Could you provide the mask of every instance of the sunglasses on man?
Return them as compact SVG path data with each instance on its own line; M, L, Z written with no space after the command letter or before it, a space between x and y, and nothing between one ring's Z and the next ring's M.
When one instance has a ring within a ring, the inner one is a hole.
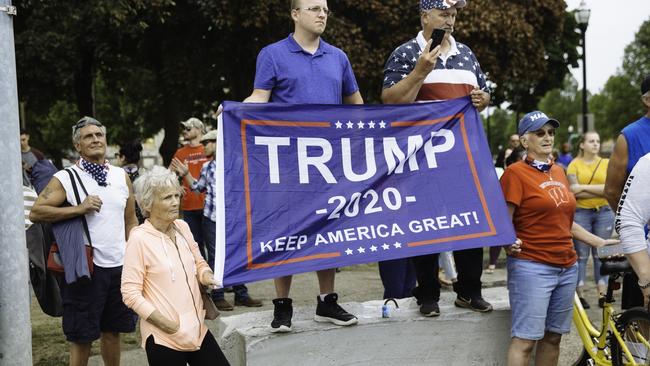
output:
M89 117L84 117L81 119L72 127L73 133L82 128L89 125L94 125L99 127L103 127L103 125L97 120L93 118Z
M556 133L556 130L554 129L550 129L546 130L541 129L539 130L530 132L535 135L539 138L544 138L547 133L549 137L554 137Z

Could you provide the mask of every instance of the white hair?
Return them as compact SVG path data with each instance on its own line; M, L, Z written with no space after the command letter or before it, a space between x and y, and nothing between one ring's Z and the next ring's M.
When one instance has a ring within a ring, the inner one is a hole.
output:
M137 178L133 184L136 200L144 217L150 217L150 211L156 195L166 189L171 188L177 189L182 194L183 191L176 175L168 169L160 166L155 166L150 170L146 171Z

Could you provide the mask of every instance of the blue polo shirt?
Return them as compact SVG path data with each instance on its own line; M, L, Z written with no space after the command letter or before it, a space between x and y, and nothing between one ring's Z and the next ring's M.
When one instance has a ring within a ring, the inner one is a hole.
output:
M341 50L327 43L321 37L318 49L314 54L307 53L294 39L291 33L287 38L267 46L261 50L257 58L256 73L254 84L254 89L271 90L270 102L312 104L343 104L343 96L349 96L358 91L358 86L350 63L346 54Z

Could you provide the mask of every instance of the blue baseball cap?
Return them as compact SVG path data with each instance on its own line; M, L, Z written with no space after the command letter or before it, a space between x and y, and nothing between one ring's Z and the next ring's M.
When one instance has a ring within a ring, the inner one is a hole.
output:
M466 0L420 0L420 10L427 11L433 9L444 10L452 8L461 8L466 6Z
M518 130L518 134L521 136L528 132L536 131L542 128L545 124L550 123L554 128L558 128L561 124L555 119L549 118L546 114L540 111L533 111L528 113L519 121Z

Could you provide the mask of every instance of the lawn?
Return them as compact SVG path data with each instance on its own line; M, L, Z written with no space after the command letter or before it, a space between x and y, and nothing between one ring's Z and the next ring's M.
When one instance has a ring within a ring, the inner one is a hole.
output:
M69 356L68 348L68 344L64 337L61 325L62 318L56 318L48 316L42 312L35 297L32 296L31 303L32 345L32 350L33 364L39 366L44 366L67 365ZM134 333L122 335L122 350L124 351L139 347L140 338L139 329ZM99 342L94 342L91 355L95 355L99 354Z

